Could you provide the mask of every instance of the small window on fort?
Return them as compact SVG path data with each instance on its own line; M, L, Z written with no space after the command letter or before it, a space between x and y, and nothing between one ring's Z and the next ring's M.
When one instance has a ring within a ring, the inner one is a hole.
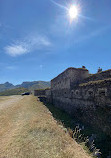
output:
M63 93L66 94L66 92Z
M71 92L71 97L73 97L74 93L73 89Z
M79 90L76 90L75 93L75 95L79 95Z
M105 91L103 90L101 91L100 89L99 94L100 95L105 95Z
M91 96L94 94L93 91L88 91L88 94Z
M98 92L99 95L103 95L106 96L107 94L107 90L105 89L99 89Z

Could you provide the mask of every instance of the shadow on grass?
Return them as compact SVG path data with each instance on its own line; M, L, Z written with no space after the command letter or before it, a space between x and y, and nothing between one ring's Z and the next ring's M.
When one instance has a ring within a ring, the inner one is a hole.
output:
M44 104L49 110L52 114L55 119L59 122L61 122L64 126L65 128L69 128L73 130L74 129L78 122L78 120L74 120L70 115L63 110L60 109L54 106L53 105L46 102L46 98L44 97L39 97L40 101L44 103Z
M96 134L96 138L95 143L96 147L100 149L102 153L102 158L107 158L107 157L111 151L111 138L100 130L101 129L95 128L91 126L85 122L82 122L78 119L69 115L69 114L62 110L58 108L51 104L47 103L46 98L44 97L39 97L40 101L44 103L44 104L49 110L51 112L53 116L57 121L62 123L64 127L68 129L68 128L74 130L76 125L78 124L82 126L83 124L84 126L85 127L83 132L84 136L89 136L89 138L92 134Z

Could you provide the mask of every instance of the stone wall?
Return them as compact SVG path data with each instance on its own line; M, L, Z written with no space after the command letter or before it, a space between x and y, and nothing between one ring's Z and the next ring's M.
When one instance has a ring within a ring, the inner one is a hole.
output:
M64 110L73 116L74 116L84 122L94 126L94 127L99 128L104 132L111 136L111 95L111 80L104 80L99 83L95 82L93 84L89 84L89 83L85 85L80 84L70 91L66 91L68 92L65 94L65 90L60 91L60 93L57 93L57 91L54 91L53 98L53 102L52 102L55 106Z
M66 101L68 105L68 106L73 104L74 105L76 106L80 104L82 106L86 106L90 105L95 106L110 106L111 104L111 77L111 70L103 71L105 72L98 73L89 77L86 77L90 75L86 69L82 69L68 68L66 70L51 81L51 93L52 93L51 97L53 98L53 102L55 102L60 100L61 104L63 101L64 105ZM85 80L85 84L84 82ZM77 100L79 101L76 101Z
M40 89L42 90L34 90L34 96L40 96L45 95L45 90L43 89L44 90Z
M71 87L72 82L74 85L74 83L76 84L78 83L89 76L89 73L87 69L80 68L76 69L78 68L69 68L67 69L52 80L51 81L51 87L52 91L58 89L58 90L63 89L70 89Z
M46 93L47 98L56 106L64 110L74 116L76 115L90 123L95 124L108 134L111 135L109 131L111 131L111 70L109 70L95 74L91 75L90 76L88 70L84 69L68 68L66 70L51 81L51 91ZM104 113L104 118L100 113L99 115L99 111L103 111Z
M93 100L94 104L97 106L103 106L101 107L110 106L111 104L111 78L109 79L102 80L96 81L91 81L87 83L83 84L81 84L78 86L79 90L83 93L81 94L82 96L85 100Z
M51 89L46 89L45 91L45 95L47 99L47 102L52 102L52 100Z
M86 107L93 106L91 107L97 106L106 107L106 106L110 107L111 105L111 79L107 79L109 80L102 80L98 82L98 81L89 82L85 84L80 84L76 86L75 86L71 89L62 89L58 91L59 90L53 90L52 93L53 101L55 105L56 103L56 101L61 103L64 109L66 108L67 111L66 105L64 108L65 103L72 109L71 107L73 106L78 107L76 106ZM59 104L60 106L60 103Z

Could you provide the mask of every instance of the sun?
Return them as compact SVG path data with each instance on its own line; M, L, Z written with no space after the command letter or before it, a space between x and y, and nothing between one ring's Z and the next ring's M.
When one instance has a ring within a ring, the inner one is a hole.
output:
M78 17L78 7L73 5L69 8L69 15L71 20L72 20Z

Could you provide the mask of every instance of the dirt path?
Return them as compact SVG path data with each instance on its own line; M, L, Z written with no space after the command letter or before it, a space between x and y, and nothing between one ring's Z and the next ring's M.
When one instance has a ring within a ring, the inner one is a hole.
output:
M76 143L75 141L70 138L68 134L64 132L54 119L51 114L50 112L41 102L37 101L36 97L32 96L11 96L13 97L0 98L0 158L90 158L90 156L83 150L81 146Z
M0 110L1 110L5 108L11 106L9 105L13 106L11 105L16 102L21 100L23 97L21 96L15 96L17 95L13 96L0 97Z

